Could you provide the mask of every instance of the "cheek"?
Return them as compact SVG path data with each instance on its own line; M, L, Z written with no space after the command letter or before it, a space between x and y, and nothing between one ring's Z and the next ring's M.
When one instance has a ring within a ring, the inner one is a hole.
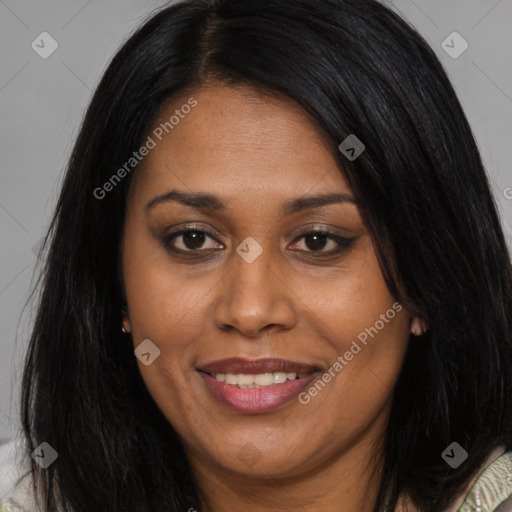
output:
M403 309L398 313L392 308L394 301L388 297L384 297L381 306L370 310L360 309L353 302L353 307L344 309L331 317L324 317L325 323L329 328L328 332L321 326L322 334L329 342L327 369L319 380L306 389L299 397L302 409L295 418L302 426L302 431L315 436L322 441L323 451L318 449L318 456L343 447L350 443L371 426L373 434L384 431L393 390L401 369L408 339L407 315ZM390 312L387 323L380 318L381 314L386 315L386 311Z
M190 379L191 375L190 368L199 343L203 341L202 328L205 322L204 304L206 303L208 292L215 284L208 275L201 276L199 272L192 274L171 264L161 248L150 250L150 245L138 244L130 245L126 243L125 270L124 275L132 325L132 336L135 349L144 340L149 339L157 346L160 352L157 358L148 366L138 361L139 370L145 384L153 398L169 421L182 432L190 428L186 421L197 405L191 398Z
M173 350L192 337L200 317L204 320L204 316L200 312L206 296L214 284L213 276L194 268L172 264L168 255L159 242L141 229L134 227L126 237L123 261L125 286L128 299L134 341L153 337L165 345L166 350Z
M358 423L367 421L382 408L391 394L402 365L409 337L409 315L400 303L393 298L387 287L374 252L368 246L366 251L360 251L354 263L333 279L322 283L307 300L309 313L304 312L316 326L315 330L329 343L324 351L327 366L331 371L325 378L327 382L307 391L304 401L316 402L317 408L329 407L329 414L350 429L350 421ZM331 406L334 402L340 404L334 410Z
M351 348L353 340L357 340L363 349L357 358L359 360L370 358L394 356L402 352L408 338L408 316L401 304L393 298L387 287L370 241L366 237L342 269L338 269L327 278L315 282L302 280L301 300L308 306L302 311L307 317L307 310L311 311L310 318L312 322L317 318L317 326L337 354L342 354Z

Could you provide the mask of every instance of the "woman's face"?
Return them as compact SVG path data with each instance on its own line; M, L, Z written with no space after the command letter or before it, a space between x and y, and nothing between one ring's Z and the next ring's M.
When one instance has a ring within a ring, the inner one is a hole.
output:
M361 463L370 462L370 444L382 437L389 411L390 397L405 355L411 316L391 296L385 284L371 240L348 187L320 133L294 102L261 96L250 88L213 86L175 100L156 122L150 135L155 145L142 160L132 185L124 233L123 268L134 349L144 341L138 366L151 396L183 440L194 465L250 475L297 476L348 454ZM180 201L178 194L153 202L171 191L186 195L206 194L217 199ZM322 206L309 204L307 198L337 194L337 202L327 201ZM340 240L319 235L302 236L310 230L325 230ZM189 231L163 243L167 236L187 227ZM173 115L178 116L166 130L159 126ZM239 388L252 382L261 387ZM266 357L286 360L263 362ZM221 361L240 357L245 361ZM306 375L292 381L295 373Z

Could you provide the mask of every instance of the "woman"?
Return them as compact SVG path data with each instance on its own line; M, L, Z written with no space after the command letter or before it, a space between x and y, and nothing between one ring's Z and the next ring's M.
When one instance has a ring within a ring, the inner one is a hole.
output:
M51 228L42 296L23 372L22 416L26 445L20 444L35 485L23 489L49 511L288 511L503 511L512 493L512 412L511 265L488 182L468 123L442 67L423 39L394 13L372 0L190 0L163 9L140 28L116 54L92 99L71 158Z

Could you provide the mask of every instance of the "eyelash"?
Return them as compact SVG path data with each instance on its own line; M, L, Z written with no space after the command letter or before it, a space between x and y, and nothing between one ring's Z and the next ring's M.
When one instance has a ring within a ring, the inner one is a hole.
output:
M338 248L327 252L307 250L302 252L314 254L317 257L328 257L337 255L346 250L350 249L353 245L357 237L349 238L343 237L323 229L313 229L299 235L292 243L292 245L304 238L311 235L322 235L338 244ZM198 253L202 251L207 251L212 249L206 249L187 250L177 249L172 246L172 242L178 237L187 233L194 232L203 233L216 242L219 243L212 235L209 231L199 226L191 226L176 231L169 234L162 239L162 244L169 250L175 253L186 254Z

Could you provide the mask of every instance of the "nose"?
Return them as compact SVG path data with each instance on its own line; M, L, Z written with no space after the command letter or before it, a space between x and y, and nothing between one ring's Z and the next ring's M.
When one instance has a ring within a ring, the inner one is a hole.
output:
M254 338L271 329L286 330L293 328L297 320L296 310L294 306L294 296L293 287L289 280L289 275L283 267L278 265L272 251L264 248L261 254L251 263L245 260L235 252L230 257L230 271L226 274L217 288L219 296L215 307L214 318L216 326L223 330L231 330L235 329L245 336Z

